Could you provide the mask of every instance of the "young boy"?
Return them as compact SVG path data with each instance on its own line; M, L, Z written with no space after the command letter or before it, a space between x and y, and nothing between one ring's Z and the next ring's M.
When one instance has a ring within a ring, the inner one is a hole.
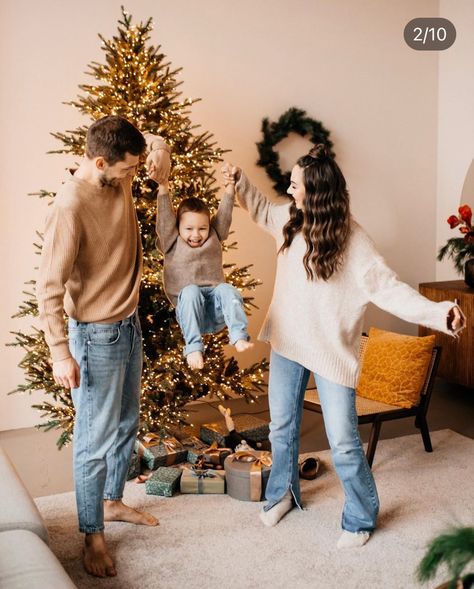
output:
M185 340L184 354L191 369L203 369L203 347L202 334L215 333L227 326L229 331L229 340L240 353L254 346L248 340L247 319L243 306L243 300L239 291L224 280L221 242L228 238L234 204L235 182L228 182L216 215L212 218L204 202L196 198L186 198L180 204L176 215L173 209L168 192L168 178L160 183L157 200L157 246L164 254L164 290L169 300L176 308L176 316Z

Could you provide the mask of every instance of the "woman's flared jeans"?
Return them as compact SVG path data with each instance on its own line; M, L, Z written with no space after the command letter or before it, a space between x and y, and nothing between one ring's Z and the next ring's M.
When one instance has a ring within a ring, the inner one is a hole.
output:
M314 374L323 413L325 427L332 453L333 462L345 494L345 501L342 517L342 528L350 532L371 531L375 528L379 507L379 502L375 483L364 452L358 429L358 420L355 408L355 392L353 388L336 384ZM267 503L263 509L268 510L281 500L290 489L297 504L301 506L298 466L300 429L304 396L310 373L305 367L272 351L271 355L269 384L270 426L270 439L272 447L273 461L271 472L266 490Z

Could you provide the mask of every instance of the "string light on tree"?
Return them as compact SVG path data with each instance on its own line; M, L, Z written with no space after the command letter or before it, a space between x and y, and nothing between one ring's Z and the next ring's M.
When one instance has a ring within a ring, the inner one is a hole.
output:
M92 62L87 71L94 79L94 84L79 86L82 94L68 104L87 117L89 123L71 131L52 134L62 145L55 153L65 153L83 157L87 129L90 123L106 115L119 115L128 119L143 131L162 136L172 148L172 173L169 186L176 206L182 198L197 196L203 199L213 213L218 207L217 193L220 189L216 182L213 167L220 162L225 151L217 146L210 132L196 132L197 126L190 121L191 108L199 99L181 99L177 77L181 69L172 69L160 47L150 44L152 20L133 25L131 16L123 9L117 32L109 41L99 34L105 56L105 63ZM203 371L191 371L182 354L183 342L174 312L162 290L163 259L155 246L156 185L149 180L142 162L132 187L142 238L144 265L139 310L144 340L144 363L141 406L141 431L158 431L187 423L186 403L209 394L222 401L235 393L253 403L264 388L264 377L269 365L265 359L242 370L234 358L225 356L224 347L228 342L227 331L204 337L206 363ZM50 400L33 405L47 419L37 427L47 430L58 428L62 431L58 440L59 447L69 442L72 435L74 409L69 391L54 384L48 351L42 331L34 329L31 333L14 332L15 340L11 345L22 347L25 353L20 365L25 373L25 381L14 392L46 392ZM242 292L247 312L254 306L250 292L260 283L250 276L250 266L239 268L232 264L224 264L226 280ZM38 313L33 280L31 286L16 317L36 317ZM54 193L42 189L37 195L41 198L54 198ZM236 242L225 245L226 252L237 247ZM39 242L35 246L39 254L41 247Z

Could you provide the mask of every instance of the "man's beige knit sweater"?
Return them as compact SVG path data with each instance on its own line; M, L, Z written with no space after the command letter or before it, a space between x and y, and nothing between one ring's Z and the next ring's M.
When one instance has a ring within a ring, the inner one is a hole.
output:
M108 323L124 319L137 308L142 270L142 252L139 230L131 192L130 179L125 179L116 187L97 187L70 174L56 196L47 219L37 287L37 294L41 323L54 362L71 357L64 327L64 309L68 316L82 322Z
M277 268L273 296L259 339L269 342L276 352L333 382L350 387L356 387L358 375L358 351L364 313L369 302L407 321L419 324L453 335L447 328L446 316L455 303L447 301L436 303L430 301L399 279L376 250L372 241L361 227L353 220L350 238L343 267L327 281L319 280L309 281L302 261L307 247L301 233L296 235L291 245L284 253L277 256ZM284 241L282 230L289 218L289 202L282 205L274 204L264 197L243 174L236 185L237 198L242 207L248 211L252 219L275 238L277 252Z

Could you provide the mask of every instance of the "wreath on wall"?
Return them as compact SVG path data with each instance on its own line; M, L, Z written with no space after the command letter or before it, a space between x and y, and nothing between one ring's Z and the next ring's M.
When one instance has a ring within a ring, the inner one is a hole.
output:
M268 118L263 118L262 125L263 140L257 143L259 158L256 164L266 169L267 174L274 183L273 186L279 195L285 195L290 182L291 172L283 172L280 166L279 155L275 148L277 144L291 133L296 133L303 137L308 136L309 140L314 144L321 143L325 144L334 158L334 154L332 150L333 144L329 138L330 132L324 127L322 123L307 116L305 111L294 107L287 110L276 122L270 122Z

